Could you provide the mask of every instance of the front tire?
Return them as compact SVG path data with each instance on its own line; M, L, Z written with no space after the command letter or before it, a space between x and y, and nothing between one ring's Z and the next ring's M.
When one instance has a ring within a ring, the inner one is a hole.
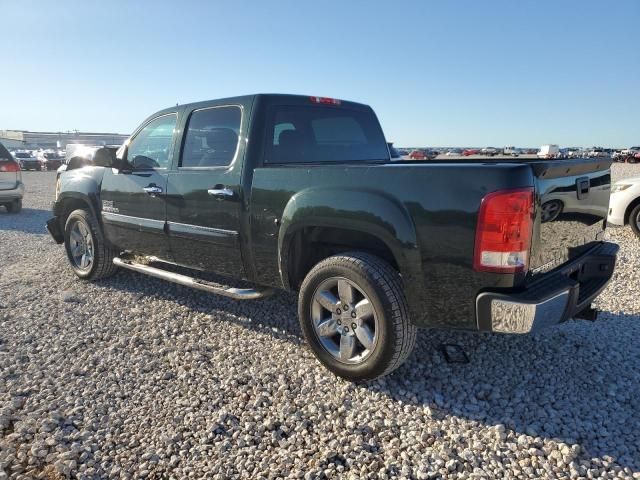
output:
M69 262L74 272L79 278L87 280L96 280L109 277L115 273L117 269L112 260L117 256L117 251L106 244L100 227L91 213L81 208L72 212L67 219L65 226L65 248Z
M634 207L630 213L629 218L629 223L633 231L638 238L640 238L640 203Z
M417 328L410 322L407 303L400 276L388 263L377 257L363 252L349 252L327 258L318 263L307 275L301 287L299 297L299 319L304 336L316 356L324 366L337 375L352 381L370 380L387 374L399 367L408 357L414 348Z

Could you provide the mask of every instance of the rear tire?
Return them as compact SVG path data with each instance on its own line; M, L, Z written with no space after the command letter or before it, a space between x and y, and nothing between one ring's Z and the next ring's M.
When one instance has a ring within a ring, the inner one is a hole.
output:
M327 258L318 263L306 276L299 293L299 321L306 340L321 363L336 375L352 381L370 380L388 374L400 366L410 355L415 345L417 328L410 322L407 303L400 276L388 263L377 257L363 252L349 252Z
M551 200L543 204L541 208L542 208L541 222L545 223L554 221L562 214L563 208L563 203L558 200Z
M16 214L20 212L22 209L22 199L16 199L9 203L6 203L5 206L7 210L8 213Z
M632 210L629 216L629 223L633 231L638 238L640 238L640 204L637 204Z
M111 276L117 271L117 267L113 264L113 260L119 252L107 245L99 225L91 213L81 208L72 212L67 219L64 232L65 248L69 262L74 272L79 278L87 280L97 280Z

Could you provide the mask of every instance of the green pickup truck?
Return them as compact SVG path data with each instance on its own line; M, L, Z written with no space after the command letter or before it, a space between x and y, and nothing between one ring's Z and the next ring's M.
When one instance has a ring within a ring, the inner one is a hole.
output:
M306 339L321 363L339 376L361 381L387 374L403 363L414 347L417 327L438 327L523 334L576 317L591 315L591 301L603 290L613 272L618 246L602 241L610 194L610 161L602 159L526 160L512 157L453 161L392 161L383 131L370 106L325 97L260 94L171 107L149 116L119 150L106 148L96 151L92 164L72 159L58 177L53 217L46 226L57 243L64 243L70 266L81 279L98 280L122 268L241 300L262 298L277 288L299 292L299 320ZM211 280L212 273L249 282L249 288L227 287Z

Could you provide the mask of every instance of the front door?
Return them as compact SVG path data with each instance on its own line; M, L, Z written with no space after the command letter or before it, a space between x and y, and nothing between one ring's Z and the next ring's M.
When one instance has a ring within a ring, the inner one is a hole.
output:
M238 277L244 276L240 246L241 189L240 184L243 149L240 140L241 124L243 120L242 107L235 105L224 105L195 110L191 112L184 129L185 133L177 169L169 173L167 189L167 228L174 261L180 264L200 269Z
M174 134L177 118L177 113L168 113L155 118L145 124L131 139L126 149L125 167L120 170L106 169L102 184L102 215L105 234L109 241L121 249L140 254L156 256L166 260L171 260L168 237L165 230L166 214L166 196L169 167L173 150Z

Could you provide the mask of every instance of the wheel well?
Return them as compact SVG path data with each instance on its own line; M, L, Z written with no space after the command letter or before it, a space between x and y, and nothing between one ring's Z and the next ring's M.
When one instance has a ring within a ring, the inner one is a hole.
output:
M305 227L293 235L288 254L288 282L291 289L298 290L303 280L314 265L326 258L336 254L355 250L370 253L386 261L395 269L399 270L395 257L389 247L379 238L371 234L354 230L329 227Z
M59 216L60 223L62 231L64 232L64 228L68 217L74 210L81 209L86 210L92 212L89 204L85 201L81 199L75 198L68 198L63 201L61 210Z
M640 197L638 197L630 203L625 212L624 219L624 225L628 224L630 219L630 215L632 211L636 206L640 204Z

